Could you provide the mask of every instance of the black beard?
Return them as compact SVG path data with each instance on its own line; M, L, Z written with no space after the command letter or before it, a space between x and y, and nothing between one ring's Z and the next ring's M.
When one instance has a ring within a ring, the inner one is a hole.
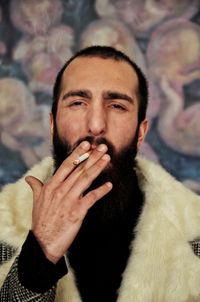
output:
M84 193L84 195L108 181L111 181L113 185L113 189L100 200L96 202L87 214L82 227L92 226L93 231L97 232L97 229L102 231L104 228L108 233L108 224L110 229L112 226L120 225L119 219L125 220L127 216L123 214L130 211L130 201L132 208L133 198L137 198L138 192L138 188L137 177L135 172L136 162L135 158L137 153L138 129L135 136L127 147L117 153L112 143L110 143L106 138L97 138L89 136L79 139L74 146L70 146L70 144L59 137L56 125L55 125L53 140L53 152L55 171L59 168L62 163L73 150L83 141L88 141L97 145L103 143L107 145L108 149L107 153L111 156L111 165L107 168L96 178L88 189Z

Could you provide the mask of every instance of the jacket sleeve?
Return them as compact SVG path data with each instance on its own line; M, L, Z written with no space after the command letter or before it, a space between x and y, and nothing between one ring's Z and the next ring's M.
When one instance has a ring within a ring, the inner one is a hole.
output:
M43 302L55 300L56 287L57 281L67 273L67 269L64 258L63 256L56 264L51 263L45 256L41 248L36 239L31 231L30 231L22 247L21 251L19 255L15 260L8 274L0 291L0 302L9 301L39 301ZM0 250L0 264L6 262L16 254L16 250L2 243Z
M55 293L56 291L55 286L48 290L47 292L43 293L37 293L30 290L24 287L20 282L18 276L18 260L19 258L17 257L14 262L8 274L0 291L0 302L17 302L15 301L26 302L30 301L39 302L51 302L55 301Z

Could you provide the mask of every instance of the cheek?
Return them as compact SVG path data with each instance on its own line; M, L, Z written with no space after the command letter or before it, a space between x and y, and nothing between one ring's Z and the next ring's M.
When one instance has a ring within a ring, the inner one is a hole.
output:
M118 151L128 145L133 139L136 133L137 125L137 120L133 122L133 119L127 119L125 120L120 122L118 119L118 122L114 123L111 131L112 138L111 140L115 146L116 150Z
M75 120L69 116L64 118L58 116L57 119L57 123L58 133L62 138L67 140L69 143L73 145L81 137L84 127L81 122L80 120Z

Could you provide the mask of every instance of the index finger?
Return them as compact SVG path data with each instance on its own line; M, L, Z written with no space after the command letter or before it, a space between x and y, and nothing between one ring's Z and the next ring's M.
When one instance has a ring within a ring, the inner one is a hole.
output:
M55 184L58 184L64 181L71 173L76 167L76 165L74 165L74 163L77 159L78 158L86 152L90 150L90 143L87 141L83 141L63 162L54 175L52 179Z

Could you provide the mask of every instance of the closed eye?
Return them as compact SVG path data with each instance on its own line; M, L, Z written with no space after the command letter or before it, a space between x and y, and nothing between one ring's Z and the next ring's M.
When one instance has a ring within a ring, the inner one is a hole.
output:
M80 100L76 100L78 101L74 101L69 104L69 107L74 107L72 106L76 107L74 106L80 106L84 104L84 102Z
M111 104L110 106L115 109L123 111L126 111L126 108L125 108L119 104Z

